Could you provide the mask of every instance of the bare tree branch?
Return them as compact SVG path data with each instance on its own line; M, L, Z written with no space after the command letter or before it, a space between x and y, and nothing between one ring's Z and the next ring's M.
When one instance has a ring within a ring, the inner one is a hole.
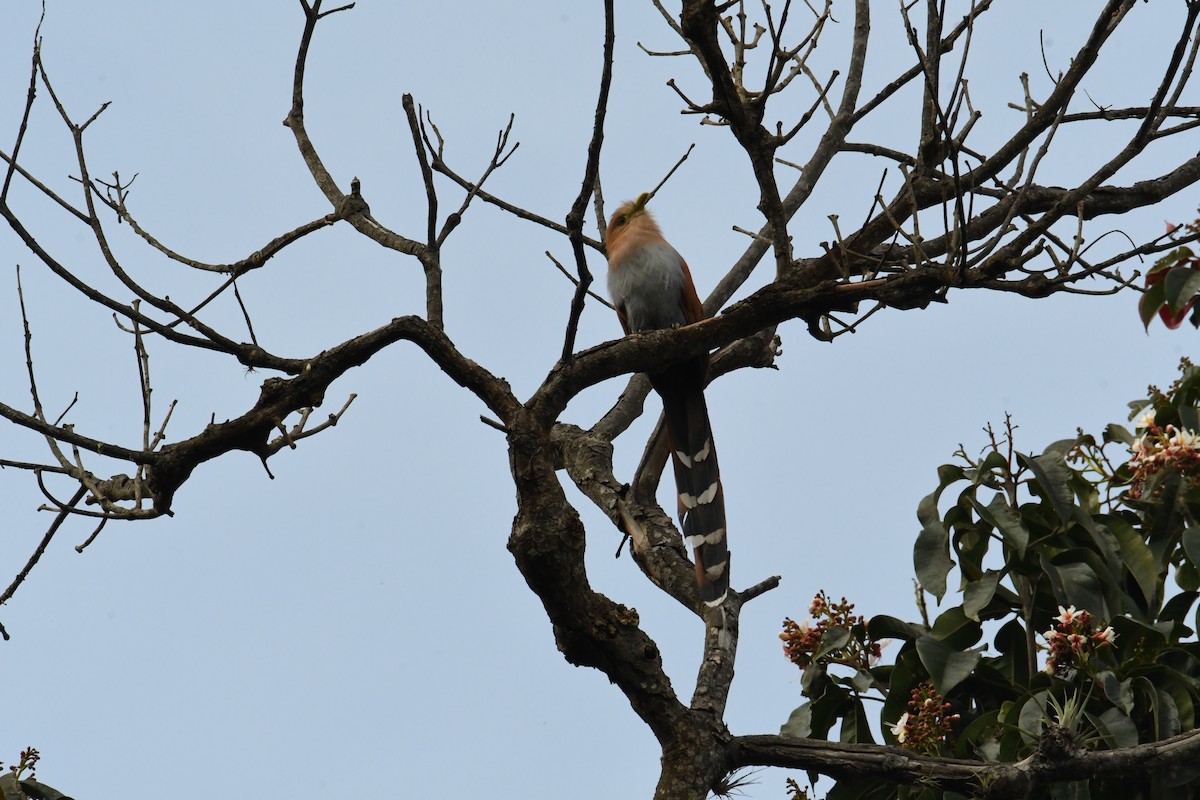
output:
M583 309L588 289L593 279L587 264L582 232L589 199L593 196L599 169L599 162L604 134L604 126L612 77L612 57L615 40L615 25L613 0L605 0L605 28L603 50L603 61L599 92L593 126L581 188L566 218L566 225L576 265L578 280L570 308L561 359L568 360L573 354L578 325Z
M323 418L316 415L334 381L396 343L411 342L438 369L488 407L485 422L505 434L518 507L508 546L523 577L542 603L566 660L600 670L615 684L663 747L659 800L702 796L739 766L772 765L919 785L1025 796L1058 780L1171 766L1194 756L1196 735L1100 753L1075 747L1006 764L929 758L904 750L769 736L733 737L722 722L732 686L742 604L779 584L767 575L714 611L700 608L688 547L655 496L668 449L661 423L651 435L628 484L613 470L614 444L646 411L647 373L714 350L710 380L743 368L774 368L780 351L777 325L803 319L814 337L827 341L862 329L884 309L918 309L969 288L1039 297L1059 292L1106 293L1128 289L1141 274L1124 265L1200 239L1200 231L1177 232L1148 242L1111 236L1092 221L1170 201L1200 181L1200 155L1149 170L1142 159L1152 144L1200 126L1200 107L1182 105L1200 49L1200 3L1183 9L1166 64L1135 103L1119 108L1071 108L1137 0L1106 0L1061 74L1051 73L1048 92L1022 75L1012 112L985 133L981 99L972 95L977 30L993 3L979 0L954 24L940 0L898 6L910 47L894 75L862 103L872 33L869 0L856 0L847 52L831 67L812 58L836 22L833 3L684 0L678 17L654 2L682 44L648 54L691 57L672 62L692 72L669 82L685 113L699 115L743 152L756 185L759 222L729 221L749 242L705 301L708 320L681 328L640 333L575 352L580 320L593 283L587 249L604 254L605 223L600 164L616 46L615 2L606 0L601 73L580 185L563 224L505 201L483 188L516 151L511 114L477 178L469 179L446 163L444 139L431 114L406 93L401 99L425 203L411 239L375 220L356 176L345 193L325 166L305 124L303 87L318 22L354 4L324 9L321 0L300 0L305 24L299 38L286 120L309 175L326 198L330 212L270 239L263 248L232 264L205 264L166 246L137 222L126 205L133 180L92 178L84 133L108 105L77 124L51 83L35 34L30 85L0 192L0 215L48 271L96 306L105 308L131 337L138 376L140 443L126 448L76 431L66 411L52 422L39 394L30 323L18 278L32 414L0 402L0 418L46 439L50 463L7 457L0 465L32 471L55 521L0 603L11 597L68 515L96 518L90 541L109 520L137 520L172 514L174 499L198 466L240 449L267 460L338 423L357 395ZM575 274L548 255L574 284L560 357L522 403L503 377L467 357L444 331L443 246L477 200L569 240ZM424 272L424 316L400 317L304 356L279 356L260 347L236 280L339 220L381 247L416 259ZM613 536L630 538L633 563L653 585L706 622L694 694L686 703L673 690L656 643L642 629L637 612L593 590L587 579L584 523L563 492L560 471L605 515ZM276 371L242 413L166 439L175 404L163 413L153 405L149 350L173 345L217 353L248 367ZM86 272L60 261L12 206L17 176L87 228L122 301ZM17 160L32 131L39 81L71 136L83 206L71 205ZM156 259L222 275L183 305L149 289L115 256L99 216L105 207L128 225ZM824 209L813 218L831 226L830 241L808 254L790 229L837 159L886 158L883 174L863 184L863 210ZM1066 128L1086 131L1126 119L1137 125L1083 176L1064 186L1047 185ZM872 137L856 126L872 113L902 113L902 90L921 80L920 137L907 145ZM562 420L567 405L586 389L617 376L630 376L620 395L589 430ZM250 342L211 327L214 301L232 290ZM730 304L769 252L776 267L755 291ZM96 475L98 456L132 464L128 474ZM816 118L826 125L811 138L796 135ZM587 214L595 214L598 237L584 235ZM691 153L691 147L656 187L657 191Z

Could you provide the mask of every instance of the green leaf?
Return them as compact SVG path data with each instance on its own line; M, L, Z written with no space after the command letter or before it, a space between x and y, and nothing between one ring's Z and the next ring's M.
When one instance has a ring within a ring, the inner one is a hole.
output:
M850 640L851 636L851 632L848 628L834 627L826 630L822 638L820 647L814 655L814 661L819 659L845 647Z
M1146 625L1130 617L1122 615L1111 620L1112 629L1117 635L1116 646L1122 661L1137 664L1153 663L1158 657L1161 650L1167 646L1167 636L1176 622L1161 623L1154 625Z
M1072 469L1069 483L1076 498L1080 510L1076 514L1076 519L1091 530L1095 525L1092 517L1100 512L1099 490L1095 484L1081 473Z
M1200 588L1200 571L1196 570L1196 566L1188 561L1184 561L1184 563L1175 567L1175 585L1184 591L1194 591Z
M1161 486L1161 491L1153 511L1153 515L1147 542L1158 563L1165 569L1175 550L1179 528L1180 507L1179 496L1181 483L1179 474L1173 470L1163 470L1154 475L1160 481L1154 485L1148 482L1145 490L1148 497Z
M917 515L922 527L914 546L914 570L923 588L935 596L939 603L946 592L946 577L954 564L949 555L949 537L947 529L939 514L938 505L942 492L951 484L965 477L964 469L955 465L943 465L938 468L939 484L936 490L922 499L918 505Z
M1155 717L1158 740L1166 739L1181 733L1179 713L1172 695L1165 692L1160 688L1156 688L1157 701L1155 705Z
M955 755L961 758L979 755L986 761L996 761L999 754L999 743L995 736L994 729L999 725L998 718L999 714L998 710L992 710L981 715L970 722L957 737Z
M813 696L813 683L828 678L824 664L811 663L802 670L801 681L801 685L802 691L805 696ZM819 690L816 694L820 694Z
M926 524L918 535L914 548L914 569L918 580L923 588L932 594L940 602L947 589L946 585L947 575L956 563L949 557L949 535L941 521L935 519Z
M926 675L914 647L898 656L890 676L889 687L879 718L884 722L883 733L885 743L892 745L899 744L891 734L889 726L895 723L907 709L912 689L925 679Z
M1046 699L1048 690L1042 690L1029 697L1028 701L1021 706L1017 721L1017 725L1026 742L1034 742L1040 734L1043 727L1047 720Z
M812 730L811 726L812 716L811 702L807 701L802 705L795 709L781 728L779 735L800 738L809 738Z
M996 494L986 507L974 497L969 498L980 517L1002 533L1007 546L1015 550L1018 559L1023 559L1030 536L1029 532L1021 520L1019 513L1009 505L1002 495Z
M849 711L849 694L845 689L831 684L822 696L812 701L811 729L810 738L827 739L829 731L837 720Z
M1074 497L1069 485L1071 471L1061 453L1052 451L1036 457L1017 453L1018 461L1033 473L1039 485L1040 492L1050 503L1060 520L1066 522L1074 519Z
M1158 309L1166 303L1166 288L1162 280L1146 288L1138 303L1139 315L1146 330L1157 314Z
M1169 692L1175 704L1177 717L1182 730L1191 730L1196 727L1195 702L1191 692L1195 680L1188 675L1174 671L1172 680L1164 682L1159 691Z
M884 639L912 640L926 633L923 626L903 621L894 617L880 614L872 617L867 623L867 627L870 639L877 641Z
M960 498L961 504L947 511L944 520L944 525L951 533L952 559L957 558L960 571L964 578L977 578L982 573L984 561L993 538L992 527L982 520L977 521L968 498Z
M1148 721L1153 729L1158 712L1157 708L1158 696L1155 686L1155 682L1159 676L1155 674L1156 670L1152 669L1131 679L1136 699L1136 709L1140 719L1144 722ZM1153 740L1154 736L1151 731L1148 736Z
M1184 562L1179 564L1175 571L1174 576L1176 584L1185 592L1194 592L1200 589L1200 572L1193 563L1188 562Z
M918 519L923 526L932 521L936 521L940 519L937 506L943 491L951 484L965 477L963 469L955 465L943 465L938 468L939 484L936 490L922 499L919 504L917 511Z
M916 640L917 651L936 688L943 696L969 676L981 658L984 648L964 651L955 649L931 635L925 635Z
M1123 681L1119 680L1112 671L1106 670L1097 674L1096 679L1101 685L1108 700L1116 707L1120 709L1127 715L1132 713L1134 705L1134 696L1129 678Z
M1187 616L1200 593L1194 592L1182 592L1167 602L1159 613L1158 618L1162 620L1173 620L1182 622Z
M1028 658L1029 641L1024 628L1019 620L1014 618L1005 623L996 634L994 641L996 647L1003 655L1003 660L998 659L995 665L1015 687L1026 687L1030 681Z
M1149 606L1154 607L1161 597L1161 584L1158 566L1152 553L1141 535L1125 520L1115 516L1102 517L1103 524L1117 541L1122 561L1138 585Z
M1008 475L1008 459L997 450L990 450L976 469L971 481L976 485L990 481L995 478L994 471L1001 470L1004 475Z
M14 774L6 770L6 774L0 776L0 800L8 797L12 800L30 798L37 800L71 800L73 799L52 788L33 779L23 779L18 782Z
M1123 712L1116 708L1110 708L1098 715L1085 712L1085 716L1096 728L1110 749L1135 746L1138 742L1138 732L1135 723Z
M1065 458L1068 453L1075 447L1082 442L1087 441L1094 443L1094 439L1087 434L1082 434L1074 438L1062 439L1052 442L1044 448L1043 455L1053 453L1061 455Z
M874 744L875 742L871 732L869 722L861 699L855 699L852 703L851 711L843 718L840 733L840 741L848 743L861 743Z
M1200 428L1200 417L1195 406L1190 404L1182 405L1178 408L1180 422L1180 426L1194 431Z
M1178 266L1171 269L1163 281L1166 301L1173 313L1178 313L1200 290L1200 272L1189 266Z
M856 670L855 674L851 680L851 684L854 689L860 693L866 693L875 685L875 679L871 672L860 668Z
M1035 704L1031 694L1026 694L1013 701L1005 701L1001 703L998 716L998 720L1002 726L1000 754L997 760L1003 762L1016 760L1032 739L1025 731L1021 730L1019 723L1020 717L1026 706L1031 703Z
M1085 609L1098 619L1111 619L1113 615L1105 598L1103 582L1093 567L1082 558L1085 552L1075 549L1058 554L1052 559L1042 558L1043 568L1049 577L1058 603L1064 606L1073 605L1080 609Z
M1200 527L1187 527L1182 534L1182 544L1186 555L1194 564L1200 564Z
M964 649L978 642L982 634L982 629L979 623L966 615L962 606L955 606L947 609L935 620L930 635L955 649Z
M1110 577L1109 582L1115 585L1121 575L1121 560L1119 544L1110 530L1105 526L1097 522L1097 518L1093 516L1094 511L1089 511L1076 506L1073 522L1088 533L1093 547L1090 548L1096 556L1092 564L1098 575ZM1078 540L1076 529L1072 525L1068 532L1073 540ZM1079 478L1078 482L1093 488L1087 482ZM1087 541L1079 543L1086 545Z
M1125 427L1115 423L1111 423L1105 427L1103 434L1103 438L1105 442L1117 442L1126 445L1131 445L1136 437Z
M977 622L979 621L979 612L989 604L995 594L997 586L1001 577L1001 572L994 570L987 570L979 580L968 583L963 590L963 612L968 618Z

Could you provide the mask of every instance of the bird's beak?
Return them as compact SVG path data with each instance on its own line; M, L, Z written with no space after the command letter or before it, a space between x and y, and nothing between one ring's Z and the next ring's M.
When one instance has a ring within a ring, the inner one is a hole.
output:
M645 210L645 207L651 197L650 193L643 192L645 193L640 194L635 201L631 210L631 215L639 213Z

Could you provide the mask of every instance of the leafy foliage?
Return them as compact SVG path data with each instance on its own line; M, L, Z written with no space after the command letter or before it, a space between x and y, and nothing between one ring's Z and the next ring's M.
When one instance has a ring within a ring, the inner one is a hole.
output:
M1158 260L1145 276L1145 290L1139 302L1139 312L1144 325L1148 328L1156 313L1168 328L1175 329L1191 314L1190 323L1200 329L1200 309L1195 305L1200 296L1200 259L1189 246L1181 246ZM1200 233L1200 219L1182 227L1189 233ZM1174 233L1180 226L1168 226L1168 233Z
M1050 734L1071 748L1111 749L1158 741L1196 727L1200 685L1200 611L1192 611L1200 594L1200 375L1200 370L1184 359L1179 379L1165 392L1151 386L1149 397L1130 404L1135 430L1109 424L1099 440L1080 431L1074 438L1051 443L1040 455L1016 451L1010 419L978 458L959 450L957 462L938 468L938 484L917 508L921 526L914 549L922 621L909 623L890 616L852 617L839 628L828 615L804 643L810 653L849 652L875 654L884 638L900 642L893 664L816 658L793 660L804 669L804 703L783 726L782 734L826 738L837 724L842 742L873 742L863 700L882 700L881 726L884 742L925 753L990 762L1013 762L1033 754ZM1191 769L1061 784L1053 796L1184 798L1200 789L1200 767ZM955 796L932 787L897 789L877 779L841 780L829 798L897 797L900 791L931 798ZM930 621L923 600L924 592L951 604Z
M0 800L73 800L57 790L36 781L36 769L41 757L37 748L29 747L20 752L18 762L9 766L5 773L0 776Z

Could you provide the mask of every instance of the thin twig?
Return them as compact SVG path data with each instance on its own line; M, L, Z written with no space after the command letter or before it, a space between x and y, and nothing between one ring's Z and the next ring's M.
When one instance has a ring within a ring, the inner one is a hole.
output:
M24 566L4 592L0 594L0 606L7 602L27 577L32 569L40 559L55 534L70 514L70 510L82 500L86 492L85 488L80 487L66 506L61 509Z
M565 266L549 251L545 251L545 254L562 274L575 286L579 287L579 280L567 270ZM594 299L610 309L616 309L607 299L588 288L587 292L588 296Z
M567 216L566 225L571 243L579 280L571 303L561 356L561 360L569 360L574 352L575 340L588 289L593 279L587 265L582 231L588 201L592 197L599 170L599 161L604 135L604 126L612 77L613 56L615 37L614 0L605 0L605 25L602 70L592 133L581 188Z
M15 172L20 150L28 128L28 124L36 96L36 88L40 55L40 29L45 17L45 5L43 1L41 14L35 31L29 85L23 112L11 158L9 158L3 186L0 190L0 206L6 206L9 189Z

